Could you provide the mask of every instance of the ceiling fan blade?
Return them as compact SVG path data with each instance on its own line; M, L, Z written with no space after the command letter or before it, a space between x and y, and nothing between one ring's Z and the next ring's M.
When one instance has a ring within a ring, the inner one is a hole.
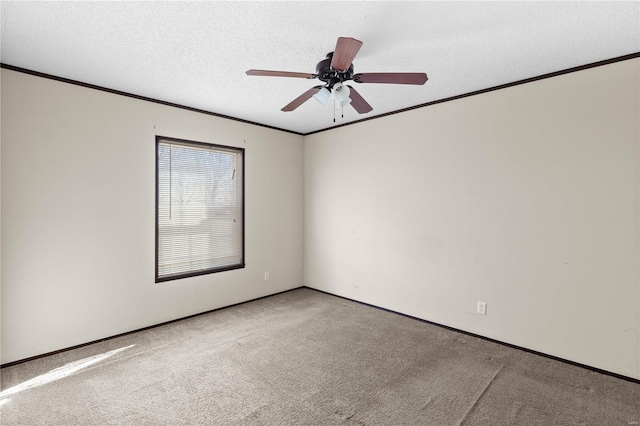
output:
M305 78L310 79L315 78L315 74L304 73L294 72L278 71L264 70L258 70L252 69L247 71L246 70L246 74L252 76L265 76L286 77Z
M360 83L375 83L398 84L404 84L421 85L425 84L428 79L426 73L365 73L361 74L357 74L353 76L353 81Z
M321 86L315 86L302 94L280 110L286 112L293 111L309 99L323 87Z
M362 45L362 42L353 38L339 37L332 58L330 66L335 70L346 71L350 66Z
M351 104L356 111L360 114L368 113L373 109L362 97L352 86L348 86L350 90L349 96L351 100Z

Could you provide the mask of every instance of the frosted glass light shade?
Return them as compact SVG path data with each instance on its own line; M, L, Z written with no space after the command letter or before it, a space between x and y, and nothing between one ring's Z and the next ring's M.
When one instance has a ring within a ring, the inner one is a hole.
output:
M340 101L336 99L335 104L337 108L342 108L352 102L350 98L348 98L344 101Z
M331 93L327 88L323 87L312 97L315 99L319 102L324 105L326 105Z
M336 101L346 102L348 99L350 102L349 94L350 96L350 90L348 86L344 85L341 83L336 83L333 88L334 98L335 96Z

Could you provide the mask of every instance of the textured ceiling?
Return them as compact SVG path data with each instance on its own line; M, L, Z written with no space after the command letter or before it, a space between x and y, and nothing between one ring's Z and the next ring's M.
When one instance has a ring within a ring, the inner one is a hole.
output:
M408 107L640 51L640 2L228 2L4 2L0 3L1 24L1 62L7 64L302 133L306 133ZM311 99L293 112L280 112L281 108L309 88L320 83L316 80L246 76L245 71L254 68L312 73L340 36L357 38L365 43L354 61L355 72L426 72L430 79L424 86L359 84L356 88L374 110L361 116L348 106L334 124L332 103L325 106Z

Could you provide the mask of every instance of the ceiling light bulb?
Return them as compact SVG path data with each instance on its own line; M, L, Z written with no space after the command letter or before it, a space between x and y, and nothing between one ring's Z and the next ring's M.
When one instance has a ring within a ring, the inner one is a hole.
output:
M350 94L350 90L348 86L344 85L341 83L336 83L333 88L334 98L335 96L336 101L338 101L345 102L347 100L351 101L350 100L349 96Z
M315 99L319 102L324 105L326 105L331 93L326 87L322 87L313 97Z

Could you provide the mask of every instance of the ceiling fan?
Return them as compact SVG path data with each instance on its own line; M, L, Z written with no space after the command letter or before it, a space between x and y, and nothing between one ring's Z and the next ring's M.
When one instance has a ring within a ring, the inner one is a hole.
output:
M350 103L359 114L369 113L373 109L352 86L344 84L351 80L357 83L377 83L422 85L429 79L425 73L364 73L354 74L353 60L362 46L362 42L353 38L339 37L334 51L327 54L325 59L316 64L316 74L295 72L260 70L252 69L245 72L249 76L265 76L288 77L311 79L317 78L326 84L316 86L303 93L283 108L282 111L293 111L312 97L325 104L333 92L338 109Z

